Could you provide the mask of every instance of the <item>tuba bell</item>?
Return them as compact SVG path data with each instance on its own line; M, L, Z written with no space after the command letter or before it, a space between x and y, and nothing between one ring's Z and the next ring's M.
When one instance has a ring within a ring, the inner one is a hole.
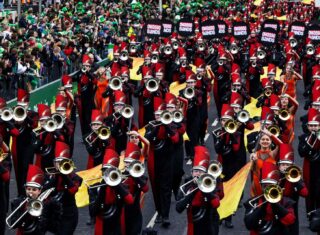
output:
M288 110L286 109L281 109L279 112L279 117L282 121L286 121L290 119L290 114Z
M134 109L131 105L127 105L121 110L121 114L124 118L129 119L134 115Z
M109 85L112 90L120 90L122 87L122 82L121 78L116 76L116 77L111 78L110 83Z
M183 120L184 116L183 118L183 113L180 111L177 110L173 112L173 121L177 123L179 123Z
M135 178L139 178L140 177L144 174L145 170L145 168L141 162L137 160L136 160L132 162L131 162L129 166L128 167L128 171L131 176Z
M238 128L238 126L236 122L234 120L230 119L231 120L226 121L224 127L225 131L230 134L232 134L236 132Z
M161 121L164 125L168 125L168 124L172 123L173 120L173 116L170 112L165 110L165 111L162 112L161 115L160 119Z
M216 160L212 160L214 161L211 161L209 166L208 169L208 174L212 175L214 178L218 178L221 175L222 171L222 166L220 162Z
M307 55L313 55L315 53L315 49L313 45L310 45L306 47L306 51Z
M280 128L278 126L274 125L270 125L267 129L268 131L277 137L280 135Z
M250 117L250 116L249 112L245 110L240 110L242 111L238 112L237 116L237 120L242 123L245 123L249 121Z
M185 98L190 99L191 99L195 96L195 92L194 88L190 87L189 87L185 88L185 89L183 93L185 97Z
M258 49L257 52L257 57L261 60L265 58L266 56L266 52L264 50L260 49Z
M8 121L12 120L13 116L13 110L11 108L7 107L3 109L1 113L1 119L4 121Z
M285 178L290 182L294 183L300 181L300 180L302 176L302 172L300 168L297 166L293 165L289 167L286 170L285 174Z
M18 122L20 122L24 120L27 116L27 112L25 108L22 106L16 106L13 110L13 119Z
M149 78L146 83L146 89L150 92L155 92L159 89L159 85L160 81L158 79L154 78Z

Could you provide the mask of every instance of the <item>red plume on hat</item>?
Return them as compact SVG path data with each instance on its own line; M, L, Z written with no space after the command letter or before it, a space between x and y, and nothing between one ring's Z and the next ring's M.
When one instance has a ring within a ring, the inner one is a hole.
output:
M231 76L232 85L233 84L241 84L241 78L240 74L236 73L232 73Z
M230 106L233 107L243 107L243 97L237 92L231 92L230 102Z
M209 166L209 162L210 158L209 152L207 148L203 146L195 146L194 149L195 154L194 157L193 170L201 170L204 172L206 172Z
M200 57L196 57L194 61L194 65L198 68L197 69L196 68L197 72L201 72L202 71L205 69L205 61L204 59Z
M257 58L256 54L257 48L255 44L251 44L249 51L249 58L252 59L256 59Z
M130 44L134 44L138 41L136 41L136 36L132 34L129 38Z
M5 99L1 97L0 98L0 109L1 109L5 108L7 104Z
M38 111L39 120L47 119L50 118L51 114L51 111L48 105L43 104L39 104L37 105Z
M262 106L261 115L261 122L266 123L264 124L269 124L269 125L273 123L273 120L274 116L272 111L269 107L265 106Z
M176 32L173 32L171 35L171 41L177 41L178 35Z
M131 162L135 160L140 160L141 155L141 151L138 145L135 144L131 142L128 142L126 148L125 152L125 156L124 161L127 162Z
M18 105L22 105L26 103L29 103L29 100L30 96L28 92L26 90L18 88L17 93L17 101Z
M203 34L200 32L199 31L196 35L196 38L197 42L203 42Z
M114 167L118 167L119 165L119 156L117 152L115 150L111 149L106 149L104 155L103 159L103 163L102 168Z
M128 67L126 66L121 66L121 76L129 76L130 72Z
M28 169L26 180L26 182L25 186L35 187L37 188L41 188L44 182L44 173L38 166L29 164Z
M315 79L320 79L320 65L318 64L319 65L314 65L312 68L312 78Z
M275 110L281 109L280 108L280 100L278 96L274 94L271 94L270 98L268 99L270 99L270 103L269 106L270 104L270 109Z
M177 99L175 95L169 92L165 94L165 100L166 106L169 106L176 107L177 103Z
M294 162L294 151L291 145L289 144L282 143L279 147L279 163L284 163L293 164Z
M148 66L144 66L143 65L142 70L141 74L142 72L142 77L145 78L149 78L153 77L152 73L152 69Z
M312 90L312 94L315 93L316 93L316 91L320 90L320 80L319 79L315 79L317 80L314 80Z
M91 65L91 58L88 56L90 55L84 54L82 58L82 64L85 65Z
M120 50L119 46L115 44L113 48L113 55L120 55Z
M159 54L159 47L156 43L152 43L151 46L151 53L154 54Z
M120 52L123 52L128 51L128 47L127 49L128 46L126 42L121 42L120 47Z
M308 113L308 124L315 125L319 125L320 123L320 119L319 112L318 110L313 108L309 108Z
M230 119L232 119L234 116L234 112L230 105L228 104L224 104L222 105L221 114L221 118Z
M55 106L55 110L59 110L63 111L67 109L67 101L66 97L60 94L58 94L56 95Z
M117 91L114 91L114 97L115 101L114 102L115 104L119 103L117 104L125 104L126 102L126 97L125 93L119 90L115 90Z
M100 111L101 110L95 109L93 109L91 113L91 124L102 124L103 122L103 116Z
M167 37L163 39L163 44L166 46L170 46L171 44L170 39Z
M155 75L163 75L164 74L164 70L165 68L163 63L161 63L157 62L159 63L155 63L155 68L154 66L155 71Z
M156 113L160 113L165 110L165 104L162 99L163 98L158 97L154 97L154 112Z
M70 154L70 149L69 144L68 146L65 142L57 141L56 140L55 147L55 158L58 159L56 158L63 159L69 159L71 157Z
M235 74L233 73L237 74L240 74L240 70L241 70L239 65L236 63L232 63L231 70L231 74Z
M280 179L280 173L277 166L274 164L270 162L265 161L263 164L261 178L261 183L277 184L277 183Z
M190 69L189 69L185 71L186 77L186 81L189 81L194 80L195 81L196 80L196 76L192 70Z
M264 89L269 88L273 87L272 86L272 85L271 81L267 78L263 78L262 80L261 78L261 84Z
M312 103L315 105L320 105L320 90L314 90L313 88L312 92L313 90L312 95Z
M143 53L144 54L143 58L144 56L144 59L149 58L151 58L151 52L150 51L145 49Z
M111 67L111 75L112 77L116 76L120 76L121 74L121 69L120 64L116 63L113 63Z
M62 80L62 85L67 88L68 87L72 87L72 78L68 75L63 75L62 78L61 82Z
M271 63L269 63L268 66L268 71L267 75L276 75L276 65Z
M177 51L178 51L179 58L187 58L186 50L182 47L178 47Z

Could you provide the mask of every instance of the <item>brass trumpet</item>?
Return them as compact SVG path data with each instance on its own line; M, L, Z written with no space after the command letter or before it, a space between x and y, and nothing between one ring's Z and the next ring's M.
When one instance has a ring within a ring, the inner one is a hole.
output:
M14 228L25 216L27 214L29 214L34 217L38 217L42 215L43 209L43 202L51 193L51 192L55 190L55 188L50 188L45 191L39 195L37 199L32 199L28 197L23 201L20 204L15 210L11 212L11 213L6 219L6 223L10 229ZM12 217L16 217L16 215L21 215L12 223L11 219ZM21 214L20 210L26 208L25 211Z
M49 118L46 122L46 123L43 127L45 131L49 132L53 132L57 129L57 125L54 119L53 118Z
M248 202L251 207L256 208L268 202L271 203L277 203L281 200L283 196L283 192L282 188L278 185L268 185L264 190L263 194L256 197L252 199ZM256 204L253 202L259 202L260 197L264 197L265 201L259 204L260 203Z
M90 145L95 142L98 138L102 140L106 140L110 138L111 134L111 131L109 127L108 127L103 126L99 128L97 132L93 131L85 138L85 141ZM95 134L95 139L94 137L91 141L92 136L94 136Z
M313 45L308 46L306 47L306 51L307 55L313 55L315 53L315 49Z
M186 196L192 193L198 189L201 191L205 193L209 193L214 191L216 187L216 180L211 174L207 173L206 173L198 177L196 177L182 185L180 187L181 192ZM191 189L192 190L187 190L192 184L196 184L198 186Z
M131 44L129 48L129 52L132 53L134 53L138 50L137 49L136 45L132 44Z
M198 43L197 46L199 51L204 51L205 49L205 44L203 43Z
M153 64L158 63L159 57L157 54L153 54L151 57L151 63L155 63Z
M160 81L158 79L154 78L149 78L146 83L146 89L150 92L155 92L159 89L159 85Z
M191 99L195 96L195 92L194 88L190 87L189 87L185 88L185 89L183 93L185 97L185 98L190 99Z
M294 183L300 181L300 180L302 176L302 172L300 168L297 166L293 165L289 167L286 170L285 174L285 178L290 182Z
M257 57L261 60L265 58L266 56L266 52L264 50L260 49L258 49L257 52Z
M49 167L45 168L46 172L51 175L60 173L64 175L68 175L74 171L74 169L76 169L74 162L70 159L64 159L56 161L55 162L55 166L53 167Z
M257 61L256 60L252 60L251 63L252 67L256 67L257 65Z
M232 55L233 53L233 55L238 53L239 52L239 48L236 44L232 44L230 47L230 51Z
M289 42L291 47L294 48L297 46L298 42L297 40L293 38L294 39L290 39Z
M280 135L280 128L278 126L274 125L270 125L267 129L268 131L277 137Z
M59 129L63 127L65 120L65 116L64 118L61 114L57 113L53 113L55 114L51 114L53 115L51 116L54 121L56 124L56 128Z
M270 89L265 89L264 91L264 95L268 97L270 97L272 94L272 90Z
M128 52L124 51L120 53L120 58L119 56L120 60L124 61L128 60L129 56Z
M1 119L4 121L8 121L12 120L13 116L13 110L11 108L7 107L3 109L1 113Z
M174 50L177 50L179 46L179 43L176 41L175 40L172 44Z
M164 125L168 125L168 124L172 123L173 119L173 115L168 111L163 111L161 114L160 121L161 119L161 121Z
M116 77L111 78L110 83L109 85L112 90L120 90L122 86L122 81L120 77L114 76Z
M281 109L279 112L279 117L282 121L286 121L290 119L290 114L288 110L286 109Z
M223 170L221 163L219 161L215 160L211 161L209 166L208 169L208 174L212 175L214 178L218 178L222 173L222 168Z
M169 55L171 55L173 51L172 47L170 46L165 46L164 49L164 54Z

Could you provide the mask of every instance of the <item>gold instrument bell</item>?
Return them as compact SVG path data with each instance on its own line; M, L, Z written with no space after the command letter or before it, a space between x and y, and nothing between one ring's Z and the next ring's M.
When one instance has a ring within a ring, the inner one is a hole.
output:
M73 172L76 168L74 162L70 159L64 159L55 162L55 167L49 167L45 168L46 172L49 174L56 174L60 173L66 175L67 175Z
M274 125L270 125L267 129L268 131L277 137L280 135L280 128L278 126Z
M301 170L298 166L293 165L289 167L286 170L285 174L285 178L290 182L294 183L300 181L302 175L302 171Z
M9 154L8 153L4 153L3 149L1 147L0 150L0 163L4 161L8 156Z

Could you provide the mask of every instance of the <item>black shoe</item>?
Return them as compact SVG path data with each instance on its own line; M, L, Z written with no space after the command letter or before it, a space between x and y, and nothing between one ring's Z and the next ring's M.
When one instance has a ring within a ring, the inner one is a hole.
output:
M166 228L170 226L171 223L170 222L169 218L165 217L164 217L162 222L162 226Z
M225 227L230 228L230 229L234 227L234 226L231 221L226 221L225 219Z
M163 221L163 220L162 216L158 214L156 218L155 223L162 223Z
M95 218L91 217L86 223L86 225L91 226L95 224Z

